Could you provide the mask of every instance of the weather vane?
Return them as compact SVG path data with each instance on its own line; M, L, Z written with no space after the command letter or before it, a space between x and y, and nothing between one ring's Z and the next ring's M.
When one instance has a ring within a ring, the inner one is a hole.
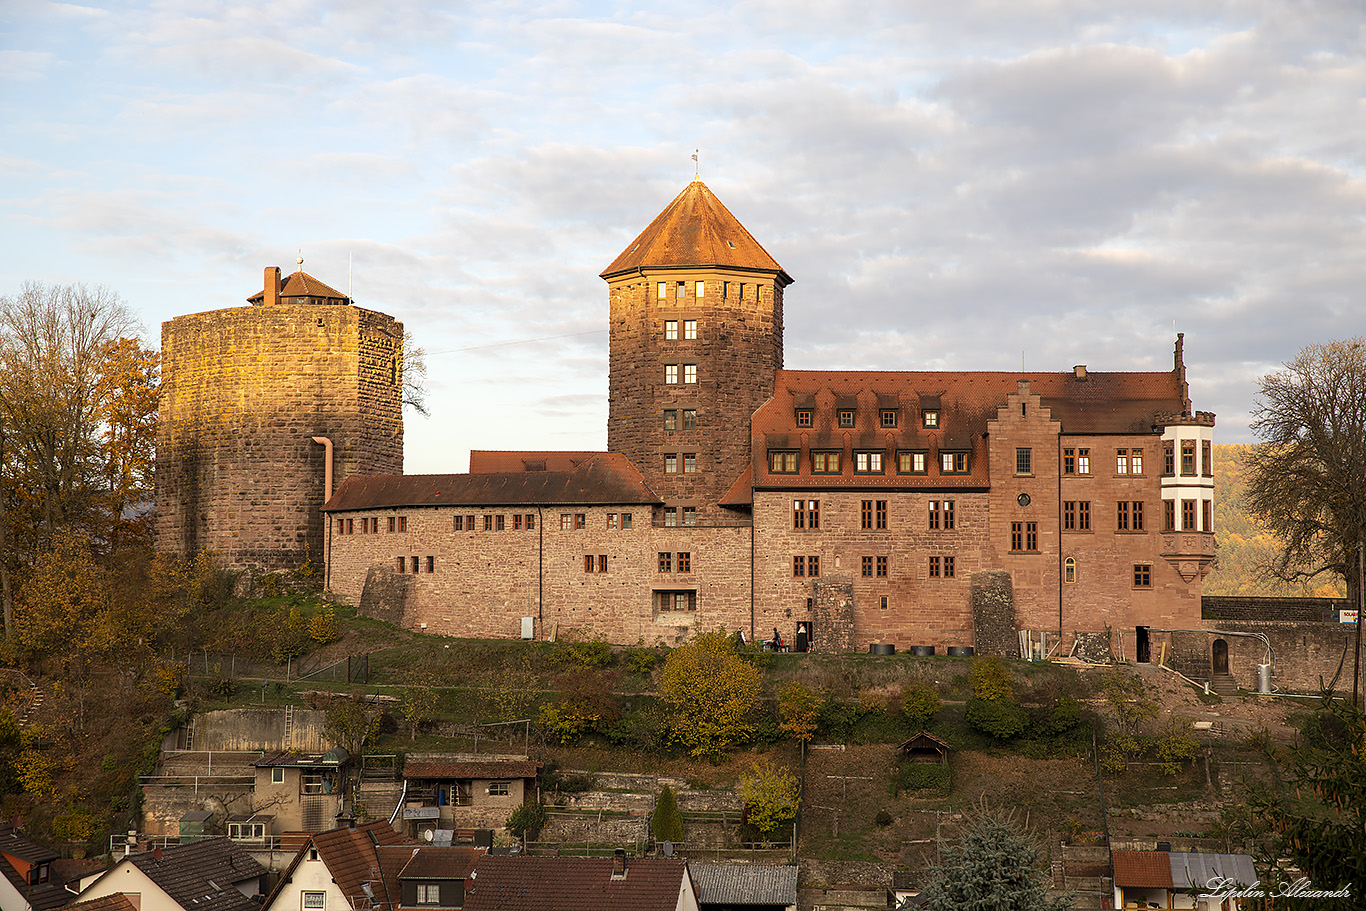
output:
M695 179L700 179L700 173L699 152L701 151L696 149L691 157L695 165Z

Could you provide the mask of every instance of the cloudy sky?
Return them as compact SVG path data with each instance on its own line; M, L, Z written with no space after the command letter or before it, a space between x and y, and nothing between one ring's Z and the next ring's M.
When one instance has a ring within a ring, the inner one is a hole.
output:
M806 0L629 4L484 0L477 3L165 0L96 5L4 0L0 27L0 294L29 280L107 284L134 306L155 346L163 319L245 303L268 264L291 270L301 250L307 272L402 320L428 353L431 418L408 418L408 472L464 471L469 448L604 448L608 301L599 273L692 178L694 148L706 183L797 281L787 292L787 366L805 368L1052 370L1169 370L1174 331L1184 331L1195 407L1218 412L1221 440L1246 442L1256 380L1307 345L1366 332L1366 13L1356 0L941 0L847 3Z

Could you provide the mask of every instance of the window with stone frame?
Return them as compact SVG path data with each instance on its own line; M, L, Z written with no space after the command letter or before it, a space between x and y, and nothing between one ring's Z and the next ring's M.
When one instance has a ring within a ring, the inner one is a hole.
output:
M691 552L677 552L677 573L691 573Z
M1172 500L1163 500L1164 510L1164 530L1169 532L1176 530L1175 525L1175 518L1176 514L1175 507L1175 502Z
M1076 452L1075 448L1064 448L1063 453L1063 474L1070 475L1076 473Z
M873 529L873 500L863 500L861 503L861 529Z
M873 556L869 555L861 557L861 576L868 578L873 577L874 567L874 560Z
M698 425L696 409L682 409L682 429L687 430L692 430L696 429Z
M793 504L793 529L819 529L820 505L819 500L794 499Z
M1173 441L1163 441L1163 457L1164 463L1163 476L1175 476L1175 450Z
M575 530L582 530L586 528L586 514L582 513L574 515L574 526Z
M932 578L937 578L941 576L941 567L940 556L933 555L928 557L928 575Z
M793 577L804 577L806 574L806 559L804 555L795 555L792 557Z
M678 384L679 380L679 365L675 364L664 364L664 382L667 384Z
M1032 475L1032 449L1027 447L1017 447L1016 452L1015 475Z
M697 453L682 453L682 469L683 473L696 473L697 469L696 465Z
M673 562L673 556L672 552L658 552L658 571L662 573L668 573L672 572Z
M1150 588L1152 584L1151 578L1152 570L1151 564L1133 564L1133 586L1136 588Z
M678 410L674 409L665 409L663 413L664 421L664 429L667 431L672 431L677 429Z
M621 526L622 530L628 530L632 529L633 518L631 513L621 513Z
M697 331L697 320L685 320L683 323L683 336L685 340L696 340L698 336Z
M1091 501L1077 501L1077 530L1082 531L1091 531ZM1036 549L1031 546L1030 550Z
M923 451L902 451L897 453L898 463L898 474L924 474L927 470L927 453Z
M674 453L668 453L663 456L664 462L664 472L667 474L675 474L678 470L678 456Z
M944 576L947 578L951 578L955 577L955 556L944 556Z
M682 525L685 527L694 527L697 523L697 508L693 506L684 506L682 509Z
M1181 501L1182 511L1182 531L1192 531L1197 530L1196 523L1196 505L1197 501L1193 499L1184 499Z
M667 340L678 340L678 320L666 320L664 323L664 338Z
M1196 465L1196 441L1192 440L1181 440L1181 474L1184 476L1194 476L1197 474Z
M1063 522L1062 527L1064 531L1076 531L1076 501L1064 501L1063 506Z
M683 384L694 384L698 383L697 364L683 364Z
M1205 477L1213 477L1212 443L1208 440L1201 441L1201 475Z
M886 530L888 527L888 501L884 500L877 500L875 503L875 528L878 530Z
M888 576L889 564L889 558L886 556L876 556L876 577L885 578Z
M1079 475L1090 475L1090 452L1089 448L1078 448L1076 452L1076 473Z
M667 506L663 509L664 515L664 523L665 527L677 527L678 523L678 512L677 507Z

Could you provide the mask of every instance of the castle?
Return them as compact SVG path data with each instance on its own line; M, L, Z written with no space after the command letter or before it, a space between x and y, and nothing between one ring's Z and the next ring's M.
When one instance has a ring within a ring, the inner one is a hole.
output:
M813 650L925 647L1016 652L1019 642L1109 651L1127 630L1142 660L1148 631L1200 627L1200 585L1213 560L1212 414L1192 411L1179 335L1170 372L1028 372L798 371L783 366L783 293L793 280L702 182L694 179L602 274L611 299L608 452L472 452L469 474L402 475L402 325L299 271L285 278L272 266L248 306L183 316L163 324L163 371L157 488L159 549L187 556L208 549L233 567L279 570L313 561L334 593L404 627L461 636L547 636L558 630L623 642L677 642L716 626Z
M695 180L602 272L610 297L609 452L472 452L469 474L402 476L401 422L366 394L366 354L361 353L359 385L332 434L347 443L345 479L326 504L326 583L333 592L405 627L458 636L537 637L572 631L618 642L679 642L696 630L721 627L821 651L927 647L1015 652L1019 642L1109 648L1125 630L1144 661L1148 630L1199 627L1201 583L1213 560L1212 414L1192 411L1179 335L1170 372L956 372L787 370L783 364L783 294L791 278L700 180ZM205 479L204 448L217 428L241 427L246 410L273 394L230 396L242 407L221 418L205 412L207 380L179 393L201 411L196 421L163 412L179 469ZM193 484L176 481L169 492L168 533L209 546L253 515L253 492L209 512L194 504ZM317 459L305 441L323 421L268 409L262 417L296 461ZM298 361L326 360L333 329L321 326L326 306L311 306L282 331L306 346L318 311L317 347ZM205 364L208 352L192 343L197 321L248 318L224 311L167 323L191 363ZM345 342L377 332L397 351L402 327L354 312ZM286 545L313 541L314 490L281 492L303 504ZM228 445L233 473L257 465L258 440ZM350 397L355 363L349 359L335 370ZM278 532L251 546L263 554L280 553ZM237 385L231 377L214 376L218 395ZM184 384L173 351L167 373Z
M403 466L403 430L401 410L403 326L390 316L354 306L350 298L300 270L282 280L279 267L266 268L262 291L248 298L248 306L182 316L162 324L162 382L156 452L157 550L188 558L208 550L230 567L275 571L324 562L324 525L319 508L331 494L330 480L357 474L401 473Z

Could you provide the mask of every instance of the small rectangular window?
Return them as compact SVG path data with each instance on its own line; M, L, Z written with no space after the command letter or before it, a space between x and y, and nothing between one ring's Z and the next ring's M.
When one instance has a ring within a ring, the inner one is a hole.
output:
M896 410L884 409L880 411L880 419L881 427L886 428L895 428L897 425L897 414Z
M1075 449L1066 447L1063 451L1063 473L1068 475L1076 473L1076 460Z
M1090 501L1078 501L1078 530L1083 531L1091 531L1091 505ZM1037 548L1028 548L1032 550Z
M793 577L804 577L806 573L806 565L805 556L793 555Z
M1076 531L1076 501L1064 501L1063 506L1063 531Z
M831 474L839 474L841 469L841 452L838 450L812 451L812 473Z
M1119 501L1117 504L1116 521L1116 531L1126 531L1130 530L1130 524L1129 503L1125 501Z
M819 500L801 500L793 500L793 529L819 529Z
M677 429L677 409L667 409L663 411L664 421L664 430L671 431Z
M731 283L727 281L722 282L722 299L724 300L729 298L729 288Z
M600 554L597 558L597 573L606 573L608 566L608 559L606 554Z
M928 573L929 577L934 578L940 577L941 573L941 565L939 556L930 556L928 559Z
M928 506L928 528L931 530L938 530L941 526L941 513L939 501L935 500L930 500Z
M888 610L889 602L888 596L880 596L879 602L880 610L884 611Z
M387 531L390 533L394 533L396 530L396 517L390 516L387 520Z
M658 299L665 299L667 296L667 282L659 282L658 285L657 295Z
M1163 444L1164 468L1163 472L1164 476L1175 476L1175 466L1174 443L1166 440Z
M873 500L863 500L861 503L861 529L872 529L873 525Z
M685 298L686 294L686 282L682 281L676 281L676 296L679 300Z
M523 517L520 513L513 515L513 530L521 530L523 526Z
M1181 474L1184 476L1192 476L1196 475L1196 448L1194 440L1181 440Z
M586 514L575 514L574 519L574 526L575 530L582 530L586 528Z
M1201 442L1201 475L1207 477L1212 477L1213 473L1212 452L1212 445L1211 441L1206 440Z
M493 530L493 517L490 513L483 516L483 525L484 531L488 532Z
M795 413L795 418L796 426L801 427L808 428L812 426L812 411L809 409L798 409Z
M1190 499L1181 500L1182 506L1182 531L1192 531L1196 530L1196 500Z
M697 320L685 320L683 324L683 336L685 340L697 340ZM702 295L699 292L699 297Z
M694 527L697 523L697 511L696 507L688 506L682 507L682 524L686 527Z
M1038 551L1038 529L1037 522L1026 522L1026 550L1033 552Z
M411 570L411 574L417 574L419 571L419 563L420 559L417 555L410 558Z
M425 558L426 562L426 572L430 574L434 573L435 561L434 556L428 556Z
M1029 448L1016 448L1016 475L1028 475L1032 474L1032 450Z
M944 526L945 530L951 530L955 528L955 501L946 500L943 504L944 514Z
M439 884L418 883L416 889L416 903L419 905L435 905L440 904L440 891Z
M572 516L569 514L561 514L561 530L572 530L573 526L572 521Z
M621 526L623 530L628 530L632 528L632 513L623 513L621 517Z
M682 469L683 473L696 473L696 453L683 453L683 464Z
M1144 531L1144 520L1143 501L1134 501L1131 503L1132 523L1132 527L1134 531Z
M807 575L810 577L818 577L820 574L820 557L812 555L807 557Z
M939 411L930 410L923 412L923 426L926 428L935 428L939 426Z
M398 516L398 533L407 533L408 529L408 516Z
M1164 500L1164 531L1175 531L1175 502L1171 500Z
M879 451L872 451L855 453L855 471L859 473L881 473L883 469L883 453Z
M876 503L876 528L879 530L887 530L888 512L887 506L888 501L879 499Z
M346 523L346 533L349 535L354 533L354 519L347 518Z
M1209 532L1213 532L1212 523L1212 501L1208 500L1202 500L1202 531Z
M489 784L488 791L489 796L505 797L510 795L510 782L506 781L494 781Z
M666 340L678 340L678 320L666 320L664 323L664 336Z
M700 280L695 282L695 296L702 299L705 295L705 282Z
M271 780L273 784L281 784L285 781L284 768L272 768L271 773Z
M1089 465L1089 448L1077 448L1076 473L1082 475L1090 474Z
M677 454L670 453L664 455L664 473L671 474L677 473L678 467L678 458Z
M1143 471L1142 449L1130 449L1130 473L1134 475L1141 475Z
M672 561L673 559L672 552L658 552L658 571L662 573L667 573L672 572Z
M683 367L683 382L686 384L695 384L698 382L697 373L697 364L685 364Z
M321 891L302 891L302 908L306 911L317 911L317 909L325 909L326 892Z
M1010 548L1012 552L1018 552L1023 550L1023 522L1011 522L1011 541Z
M402 556L396 558L397 573L406 573L407 560Z
M1127 449L1118 449L1116 456L1116 474L1121 475L1126 475L1129 471L1129 458Z
M861 559L861 575L864 577L873 577L874 563L872 556L863 556Z
M677 384L679 381L679 368L677 364L666 364L664 367L664 382L667 384Z
M690 552L679 552L677 555L677 571L680 573L690 573L691 569L691 556Z
M774 450L769 452L770 473L797 473L798 452L789 450Z
M500 532L506 530L506 515L500 514L495 516L495 530Z
M952 556L944 556L944 576L947 578L951 578L955 576L955 558Z
M618 517L616 513L608 513L606 521L606 526L608 530L616 530L618 527Z
M1143 588L1151 587L1151 564L1133 564L1133 583L1134 587Z
M888 556L876 556L876 577L886 578L888 575Z
M851 428L855 426L855 412L852 410L840 410L838 413L838 425L842 428Z
M697 411L694 409L684 409L682 412L682 425L684 430L692 430L697 428Z
M968 453L964 452L941 452L941 473L946 474L961 474L967 472Z
M465 530L472 532L476 530L475 515L466 515L465 520Z
M589 554L584 556L584 573L593 573L595 568L595 560L593 555Z
M926 470L926 454L922 452L903 452L898 452L898 472L904 474L923 474Z
M677 527L678 521L677 507L667 506L664 509L664 521L665 527Z

